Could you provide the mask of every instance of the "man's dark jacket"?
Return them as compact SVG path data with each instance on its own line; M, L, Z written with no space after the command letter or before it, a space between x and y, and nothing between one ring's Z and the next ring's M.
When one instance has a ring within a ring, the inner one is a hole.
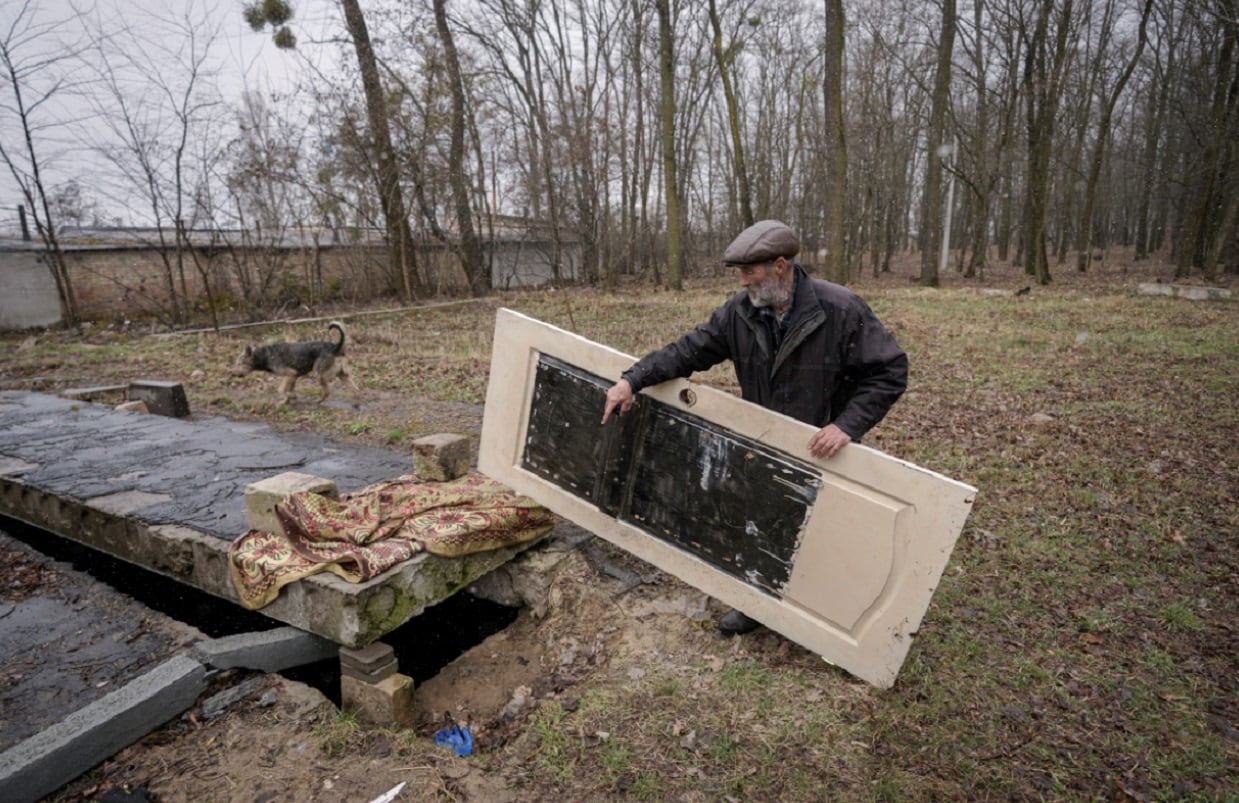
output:
M676 341L636 362L623 376L632 384L634 392L673 378L687 377L729 359L734 363L743 398L817 427L833 422L856 441L881 420L907 387L907 356L864 301L845 287L810 277L797 265L792 313L777 351L768 326L743 290L717 309L708 321Z

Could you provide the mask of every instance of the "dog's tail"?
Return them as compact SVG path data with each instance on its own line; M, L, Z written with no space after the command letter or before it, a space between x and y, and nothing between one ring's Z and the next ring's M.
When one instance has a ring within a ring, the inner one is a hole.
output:
M338 321L334 321L328 324L328 332L335 330L338 335L338 339L334 345L333 352L337 355L343 354L346 336L344 327L342 323Z

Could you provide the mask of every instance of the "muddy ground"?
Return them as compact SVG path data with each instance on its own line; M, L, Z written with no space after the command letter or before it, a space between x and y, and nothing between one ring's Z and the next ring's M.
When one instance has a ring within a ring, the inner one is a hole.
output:
M55 800L372 801L403 783L398 800L1225 800L1233 800L1239 747L1235 607L1235 302L1200 304L1139 296L1138 281L1171 281L1168 267L1115 265L1084 278L1062 272L1053 288L1032 287L1021 271L995 271L982 285L926 296L901 275L862 287L915 352L916 385L873 435L874 446L984 488L894 689L877 691L767 630L728 640L713 628L721 607L688 586L597 541L565 558L553 575L545 607L522 609L511 625L418 686L419 724L411 730L359 726L313 689L274 675L218 718L183 716L59 791ZM97 329L78 339L53 333L5 342L14 357L0 365L0 385L39 391L174 376L192 385L195 416L240 418L401 450L422 433L457 432L478 438L491 300L450 312L350 322L366 393L357 412L341 396L318 408L308 386L292 408L276 407L270 377L230 378L225 366L246 342L271 338L275 331L165 340ZM721 290L699 294L612 296L589 291L506 300L522 311L634 353L682 330L686 303L712 310ZM432 735L450 720L470 726L478 742L474 755L462 759L433 744ZM248 679L234 674L215 679L223 687ZM453 347L445 334L470 328Z
M555 567L543 606L521 609L513 623L467 652L416 689L417 729L374 728L343 715L327 696L338 697L337 689L324 690L274 674L221 715L205 719L200 709L184 714L47 799L65 801L144 799L166 801L369 801L405 782L400 799L541 800L545 793L510 791L521 764L498 766L488 756L518 734L540 701L554 699L571 708L579 684L640 677L648 660L690 662L699 656L702 644L722 641L709 619L720 610L705 595L592 537ZM6 537L4 561L12 572L7 605L23 602L31 610L49 605L100 612L100 626L111 630L90 641L116 646L146 630L160 634L160 648L142 653L149 667L205 635L139 604L79 572ZM476 445L482 407L457 403L419 403L414 414L405 395L368 389L360 411L379 433L414 419L423 431L467 433ZM71 681L74 686L94 687L96 698L122 682L134 661L103 661ZM237 381L229 409L266 410L274 382L262 374ZM460 759L432 740L445 723L467 725L476 742L475 755ZM29 677L42 659L32 653L0 665L0 679ZM252 679L252 674L230 672L214 677L207 696ZM293 408L313 412L318 408L309 387ZM795 649L772 633L748 644L776 644L781 650ZM327 409L348 409L351 401L345 396L328 400ZM193 411L195 420L212 417L208 409Z
M654 660L661 668L698 662L704 649L724 643L709 621L719 610L705 595L593 539L570 551L554 569L544 606L522 608L513 624L469 650L416 689L418 726L410 730L355 725L318 688L280 676L232 671L215 676L206 697L247 682L253 690L218 716L207 717L200 707L182 715L51 796L49 800L272 801L370 801L404 783L400 798L510 801L543 799L544 791L511 789L520 784L521 761L491 759L522 730L532 709L550 699L571 710L584 683L632 682ZM77 571L6 538L2 545L16 571L6 596L6 606L89 605L97 621L160 641L160 648L141 654L152 662L204 635L140 605ZM464 759L433 743L433 735L447 723L466 725L475 740L476 754ZM103 661L72 681L97 685L100 696L120 681L129 664ZM807 654L770 632L726 643L738 657L752 649ZM583 734L598 741L606 734Z

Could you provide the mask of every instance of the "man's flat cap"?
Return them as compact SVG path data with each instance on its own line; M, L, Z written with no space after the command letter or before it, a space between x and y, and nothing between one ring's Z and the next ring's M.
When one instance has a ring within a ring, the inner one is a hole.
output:
M730 266L739 266L757 264L771 261L780 257L790 259L799 253L800 247L797 235L788 225L776 220L764 220L756 223L741 232L723 252L723 263Z

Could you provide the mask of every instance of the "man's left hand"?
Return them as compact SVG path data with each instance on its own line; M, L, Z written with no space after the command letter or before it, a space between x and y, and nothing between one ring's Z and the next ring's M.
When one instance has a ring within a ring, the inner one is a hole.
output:
M852 441L850 436L834 424L829 424L813 435L808 443L808 448L813 457L830 459L842 448Z

